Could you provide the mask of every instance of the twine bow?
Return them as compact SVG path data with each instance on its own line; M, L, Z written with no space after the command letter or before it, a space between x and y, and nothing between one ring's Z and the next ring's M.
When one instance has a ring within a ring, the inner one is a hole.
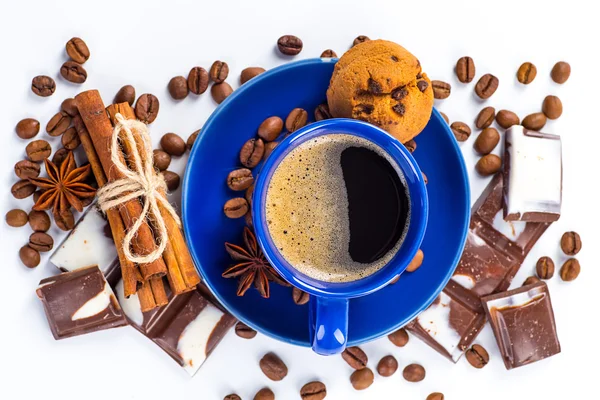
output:
M117 121L111 140L111 161L124 178L107 184L98 190L98 203L103 212L116 207L133 199L141 198L143 204L143 208L140 216L126 234L122 245L124 253L127 259L135 263L150 263L158 259L165 250L168 239L168 233L164 220L161 215L158 203L171 215L178 225L181 225L180 219L173 208L163 195L167 188L163 176L156 173L153 163L153 153L147 126L139 121L126 119L118 112L115 117ZM154 226L158 231L158 245L151 253L144 255L134 254L131 250L131 241L142 225L147 219L152 221ZM133 164L135 170L130 169L125 163L120 150L120 141L126 142L132 153L127 159ZM138 149L132 130L136 130L143 145L143 149ZM144 152L144 157L141 157L139 150Z

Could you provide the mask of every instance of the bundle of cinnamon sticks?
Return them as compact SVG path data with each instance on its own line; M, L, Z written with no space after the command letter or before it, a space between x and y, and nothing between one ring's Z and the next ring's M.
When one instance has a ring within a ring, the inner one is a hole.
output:
M125 297L138 293L142 311L148 311L154 308L168 303L168 296L164 284L165 275L173 295L192 290L200 283L200 278L194 265L180 228L170 213L159 203L160 212L167 228L168 240L165 250L160 258L152 262L143 264L135 264L125 257L122 244L127 230L131 228L142 213L142 200L136 198L106 212L116 246L121 266ZM111 159L111 139L116 121L116 115L120 114L126 119L136 119L134 112L129 103L113 104L105 108L104 104L98 91L92 90L76 95L76 104L80 114L74 121L75 126L99 187L123 178ZM155 236L152 221L145 220L132 240L132 251L141 255L148 254L157 248L157 240ZM128 160L133 151L125 140L120 147L121 160ZM139 154L145 157L141 138L133 131ZM129 170L135 171L136 167L133 163L128 163ZM167 196L162 191L160 196Z

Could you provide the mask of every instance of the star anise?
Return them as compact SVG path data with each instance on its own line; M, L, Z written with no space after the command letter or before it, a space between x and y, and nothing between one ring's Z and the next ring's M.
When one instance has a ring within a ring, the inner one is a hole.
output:
M239 277L239 281L237 293L238 296L243 296L253 283L263 298L270 298L269 280L284 286L290 286L279 275L268 262L258 244L255 236L249 228L245 227L243 238L244 240L244 247L228 243L225 243L226 250L236 263L228 268L222 275L224 278L235 278Z
M69 152L66 158L62 163L59 169L50 159L45 159L45 168L49 178L29 178L30 182L44 191L40 196L33 208L35 210L46 210L52 208L54 216L59 215L69 212L71 207L75 208L79 212L83 211L84 204L82 200L95 196L96 190L84 182L91 172L91 167L89 164L85 166L77 168L73 153Z

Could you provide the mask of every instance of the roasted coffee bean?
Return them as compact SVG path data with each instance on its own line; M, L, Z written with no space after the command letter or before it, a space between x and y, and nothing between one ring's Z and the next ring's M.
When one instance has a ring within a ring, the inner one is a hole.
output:
M507 110L500 110L496 115L496 121L502 128L507 129L514 125L519 125L520 121L519 117L514 112Z
M252 185L246 190L245 194L245 198L250 206L252 205L252 198L254 189L254 185Z
M542 110L548 119L554 120L559 118L562 114L563 110L562 102L557 96L549 95L543 100Z
M425 377L426 373L425 368L418 364L411 364L406 366L403 371L403 375L404 379L410 382L418 382L422 381Z
M292 297L295 304L299 305L303 305L309 302L310 296L309 294L293 286L292 291Z
M69 231L73 229L75 225L75 220L73 214L70 209L66 209L59 212L53 212L54 221L58 228L64 231Z
M31 196L36 189L35 185L31 184L28 180L20 180L14 184L11 188L11 192L13 196L17 199L23 199Z
M142 94L138 99L135 105L135 114L138 119L142 122L148 124L154 122L157 117L159 110L160 105L157 97L151 94Z
M412 139L405 143L404 144L404 145L409 152L412 153L417 149L417 142Z
M184 154L186 149L186 144L182 138L178 135L174 133L167 133L161 138L160 143L162 149L166 152L172 156L180 156Z
M283 128L283 120L279 117L273 116L264 120L260 125L258 129L258 136L264 140L264 141L269 142L276 140L280 134Z
M63 78L70 82L80 84L84 83L87 79L87 72L83 66L73 61L66 61L61 67L60 72Z
M135 88L131 85L126 85L121 87L115 96L113 102L114 104L127 103L131 106L133 106L136 97L136 93Z
M391 355L387 355L380 360L377 366L377 370L379 374L384 377L388 377L393 375L397 371L398 367L398 363L396 359Z
M35 191L32 197L34 205L36 203L37 203L42 193L43 195L44 191L40 189L39 189Z
M161 171L161 173L166 183L168 191L172 192L178 189L180 185L180 177L177 173L170 171Z
M251 228L252 230L253 226L253 223L252 212L250 208L249 210L244 216L245 221L247 226Z
M214 84L211 88L211 94L215 102L219 104L223 102L227 97L233 93L232 87L226 82L220 82L222 83Z
M494 120L496 115L494 107L489 106L482 109L479 113L476 119L475 124L478 129L483 129L488 128L492 124Z
M209 72L209 76L212 81L216 83L220 83L226 80L228 76L229 72L229 68L227 63L222 61L216 60L212 65Z
M537 69L533 63L529 62L524 62L519 68L517 72L517 78L520 83L525 84L530 84L535 78L537 74Z
M284 362L274 353L271 352L264 355L260 361L259 365L263 373L270 379L274 381L280 381L285 378L288 372L288 369Z
M541 130L545 125L547 121L545 114L541 112L536 112L538 113L533 113L525 117L522 122L523 127L530 130L537 131Z
M353 40L353 44L352 47L357 45L358 44L363 43L367 41L370 41L370 38L367 36L363 35L359 35Z
M427 185L428 181L428 179L427 175L423 172L421 172L423 179L425 184Z
M15 129L18 136L23 139L30 139L34 137L39 133L40 127L40 122L32 118L27 118L18 122Z
M303 43L301 39L293 35L284 35L278 39L277 45L280 52L286 55L293 56L297 55L301 52L303 47Z
M71 117L64 111L60 111L52 117L46 126L46 130L49 135L54 137L62 135L69 127L72 121Z
M254 179L252 175L252 170L245 168L241 168L232 171L228 174L227 181L227 185L231 190L238 191L242 191L248 189L254 183Z
M471 82L474 78L476 72L474 63L471 57L466 56L460 58L457 62L455 70L457 76L459 81L463 83L467 83Z
M420 249L419 249L409 264L406 269L406 271L411 272L413 272L420 268L423 262L424 256L424 252Z
M160 171L165 171L169 166L171 162L171 156L166 152L162 150L156 149L154 150L153 151L153 163L154 167Z
M199 129L198 129L189 136L186 142L186 147L188 151L192 151L191 150L201 130Z
M396 346L400 347L404 347L408 342L409 338L408 334L404 328L402 328L388 335L388 339Z
M32 248L25 244L19 251L19 256L22 262L26 267L30 268L34 268L38 266L40 262L40 253L36 250Z
M265 69L261 67L249 67L242 70L240 77L240 83L243 84L264 72L265 72Z
M7 224L12 227L21 227L25 225L28 221L28 214L24 211L20 209L14 209L6 212L5 219Z
M474 367L480 369L487 365L489 361L489 355L487 351L481 345L475 344L470 348L466 351L465 355L468 362Z
M499 84L498 78L491 74L485 74L480 78L475 87L475 91L478 96L482 99L487 99L493 95L497 89Z
M274 141L273 142L269 142L265 144L264 149L263 160L266 160L270 155L274 149L279 143Z
M302 400L322 400L326 397L327 393L325 384L319 381L314 381L306 384L301 388L300 392L300 396Z
M32 230L36 232L45 232L49 230L51 225L51 221L49 215L44 211L39 211L33 210L29 213L28 218L29 224Z
M75 99L71 98L66 98L61 104L61 110L72 118L78 116L79 112L77 108Z
M447 115L445 113L441 112L440 113L440 114L447 124L449 124L449 119Z
M545 280L550 279L553 277L555 269L554 263L550 257L544 256L539 259L536 264L536 272L538 277Z
M69 57L74 61L80 64L84 64L88 60L90 56L90 52L88 47L85 42L81 39L76 37L71 38L66 44L66 51Z
M427 400L444 400L444 396L442 393L438 392L434 392L434 393L429 394L426 399Z
M61 138L61 142L65 149L71 151L76 149L81 143L79 136L75 128L71 127L63 134Z
M488 154L484 156L476 163L475 168L478 173L483 176L489 176L494 174L499 171L502 165L502 161L500 157L494 154Z
M261 160L263 156L264 152L264 143L262 139L258 139L252 138L245 143L242 148L240 152L240 161L242 165L248 168L252 168L256 167Z
M572 70L570 66L567 62L561 61L555 64L551 71L551 77L554 82L561 84L565 83L568 79Z
M564 233L561 238L561 242L560 243L562 251L567 255L574 255L578 254L581 249L582 245L581 239L579 234L573 231L569 231Z
M560 270L560 276L563 281L571 281L575 280L578 276L580 272L580 264L578 260L574 258L571 258L564 263Z
M539 282L540 282L540 279L538 277L534 276L530 276L523 282L522 286L525 286Z
M492 152L499 142L500 136L497 130L492 127L488 127L483 130L476 139L474 143L474 148L478 153L482 155L486 155Z
M196 66L191 69L188 75L187 82L189 91L197 95L204 93L208 89L209 77L208 73L203 67Z
M267 388L261 388L256 394L253 399L254 400L275 400L275 396L271 389Z
M233 198L227 201L224 206L224 212L227 217L233 219L242 217L246 214L249 209L248 203L245 198L237 197L238 198Z
M168 88L169 93L174 100L181 100L187 97L189 91L187 81L185 77L181 76L176 76L169 81Z
M350 379L352 385L355 390L362 390L366 389L371 386L374 380L374 375L372 371L368 368L364 368L353 372Z
M40 173L40 165L36 163L32 162L28 160L21 160L15 164L14 169L16 176L21 179L34 178L38 177Z
M315 110L314 115L316 121L319 121L332 118L332 116L330 112L328 104L324 103L317 106Z
M357 346L347 347L342 353L342 358L353 368L357 370L362 369L366 367L368 362L368 358L365 352Z
M460 122L456 121L458 122L453 122L450 127L455 136L456 140L461 142L465 141L469 138L471 134L471 130L469 126L462 122Z
M59 168L62 163L67 157L69 153L68 149L62 148L58 150L57 150L54 155L52 159L52 162Z
M240 396L236 394L228 394L230 395L226 395L223 400L242 400Z
M307 122L308 116L307 111L301 108L294 108L289 114L286 119L285 124L286 129L291 133L305 126Z
M29 247L36 250L40 252L46 252L52 250L53 246L53 238L45 232L35 232L30 235L29 242Z
M33 78L31 88L33 92L37 95L42 97L46 97L50 96L54 93L56 89L56 85L54 80L50 77L42 75Z
M242 338L246 339L250 339L254 338L257 334L257 332L242 322L238 322L235 327L235 331L236 335Z
M337 58L338 56L335 51L334 51L331 49L327 49L323 51L320 56L322 58Z
M431 82L435 99L445 99L449 97L451 93L451 85L445 82L438 80L432 80Z

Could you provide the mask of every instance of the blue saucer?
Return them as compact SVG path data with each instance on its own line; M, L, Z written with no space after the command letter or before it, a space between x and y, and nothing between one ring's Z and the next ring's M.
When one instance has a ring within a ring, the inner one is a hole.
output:
M316 106L325 102L325 95L336 60L327 59L311 59L287 64L261 74L237 90L223 102L207 121L193 147L184 178L182 200L184 230L192 255L205 282L225 308L240 320L262 333L286 342L309 347L308 307L294 304L290 288L271 283L271 298L263 299L253 287L242 297L236 297L237 280L221 278L222 273L232 262L224 247L225 242L241 244L244 219L232 220L225 217L222 210L224 203L230 198L243 196L245 192L232 192L226 185L227 174L232 170L240 167L239 150L248 139L256 136L257 128L265 118L275 115L285 118L294 107L301 107L309 111L310 120ZM435 109L429 123L416 140L418 147L413 155L428 178L429 218L426 234L421 247L425 254L423 266L415 272L403 274L398 282L370 295L351 300L350 308L348 345L352 346L381 337L403 326L432 303L451 277L462 251L468 227L470 202L468 178L462 155L448 126Z

